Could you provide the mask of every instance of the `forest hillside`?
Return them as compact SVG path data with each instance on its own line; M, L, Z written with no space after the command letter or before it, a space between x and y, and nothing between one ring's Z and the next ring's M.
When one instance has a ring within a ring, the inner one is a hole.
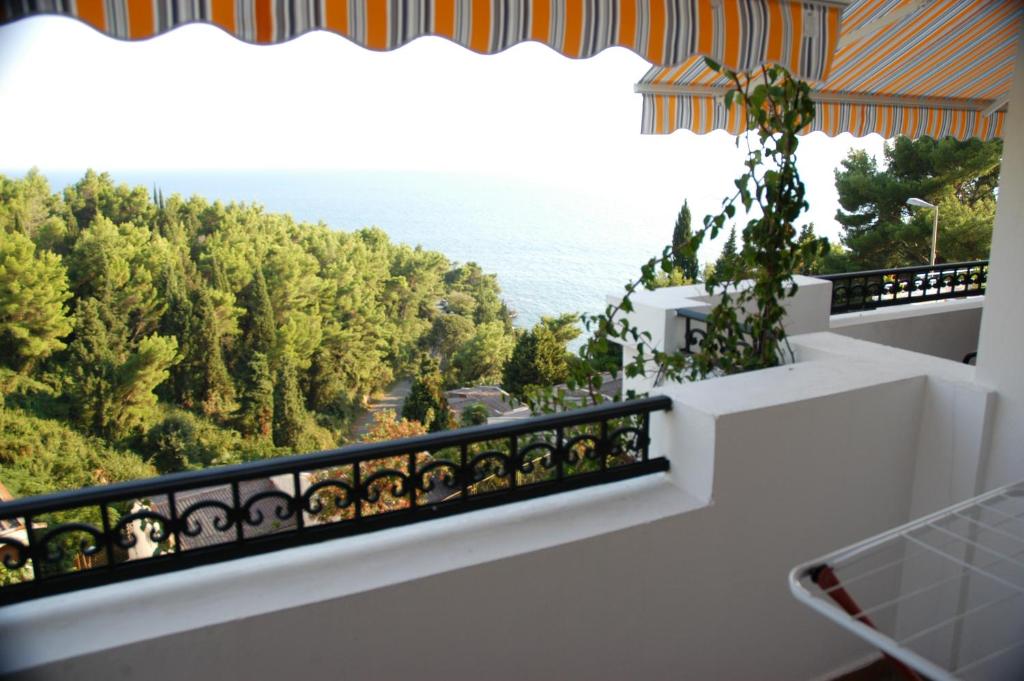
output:
M380 228L341 232L322 224L301 224L252 204L211 202L201 197L164 196L159 189L117 184L109 175L89 171L76 184L55 192L37 170L20 179L0 177L0 479L16 496L341 445L366 398L400 376L415 376L426 365L443 370L445 385L498 381L518 338L495 278L472 263L455 264L440 253L391 242Z

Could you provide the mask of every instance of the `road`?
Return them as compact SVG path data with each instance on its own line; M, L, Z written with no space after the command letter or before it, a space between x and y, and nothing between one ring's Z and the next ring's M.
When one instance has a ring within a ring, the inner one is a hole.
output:
M351 431L354 441L359 441L373 423L375 414L380 411L388 409L393 410L399 418L404 402L410 391L411 383L410 379L402 379L390 385L385 393L373 396L370 401L366 410L354 420Z

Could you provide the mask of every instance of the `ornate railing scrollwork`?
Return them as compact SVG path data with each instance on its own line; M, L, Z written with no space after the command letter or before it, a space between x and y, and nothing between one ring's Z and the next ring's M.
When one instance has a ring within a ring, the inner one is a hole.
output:
M660 396L392 441L89 488L0 503L0 519L8 529L0 539L1 604L341 537L668 470L668 460L650 456L648 431L651 412L670 409L671 399Z
M333 488L344 493L343 498L336 493L332 495L331 500L337 509L345 509L353 505L355 501L355 491L353 486L347 482L339 479L330 478L321 480L309 486L302 496L301 508L308 513L315 515L320 514L325 508L319 492Z
M215 512L212 518L212 527L219 532L224 533L229 531L238 521L238 511L227 504L216 500L208 500L195 503L189 506L178 516L178 531L188 537L198 537L204 530L205 526L201 519L192 517L204 509L213 509Z
M170 518L151 510L140 510L123 515L113 527L112 532L114 536L113 541L118 548L125 549L134 548L138 542L138 538L132 530L136 523L139 523L141 529L147 533L150 540L158 543L167 541L171 535L170 527L171 523ZM149 524L149 528L145 528L146 520Z
M104 532L89 524L80 522L69 522L55 526L40 534L39 538L34 543L35 547L41 551L43 561L50 567L68 557L68 547L54 542L59 536L80 533L86 535L78 540L78 553L85 557L90 557L99 553L104 545Z
M290 519L295 515L298 504L293 496L281 491L274 490L257 493L249 497L242 506L241 518L247 525L258 527L264 522L265 517L263 510L254 507L258 503L269 500L275 500L279 503L274 504L274 516L279 520L284 521Z
M539 462L545 469L550 470L556 468L558 452L556 445L550 442L544 441L532 441L520 450L518 458L519 462L517 468L520 473L527 475L534 473L535 469L535 462Z
M491 448L473 455L468 464L469 478L471 483L478 483L490 477L506 477L513 468L510 464L509 455Z
M611 448L609 453L613 456L620 456L630 451L641 450L647 448L647 437L641 429L633 426L625 426L615 429L609 436L609 440Z
M437 487L437 480L449 491L457 489L460 485L461 470L458 465L450 461L438 459L417 468L415 483L417 488L421 492L428 493L434 491Z
M0 536L0 552L2 552L2 563L6 569L12 571L21 569L28 563L30 555L28 544L11 537L6 537Z

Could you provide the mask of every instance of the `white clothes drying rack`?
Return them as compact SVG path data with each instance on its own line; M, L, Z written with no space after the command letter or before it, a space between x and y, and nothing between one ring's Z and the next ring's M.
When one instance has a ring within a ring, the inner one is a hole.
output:
M932 681L996 681L1024 679L1024 481L992 491L794 568L788 576L794 597ZM847 595L856 605L845 609L836 603Z

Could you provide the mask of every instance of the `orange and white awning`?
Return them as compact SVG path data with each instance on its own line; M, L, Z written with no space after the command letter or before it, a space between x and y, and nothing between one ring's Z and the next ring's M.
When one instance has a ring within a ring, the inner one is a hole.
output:
M889 138L897 135L988 139L1001 136L1006 98L1009 93L1024 10L1024 2L1012 0L857 0L843 12L841 38L826 79L812 85L817 112L811 128L833 136L846 131L858 136L876 133ZM706 68L698 56L675 67L653 67L636 86L644 101L642 129L644 133L670 133L683 127L702 134L719 128L737 134L744 125L741 114L724 108L725 80Z
M391 50L422 36L442 36L479 53L496 53L520 42L539 41L572 58L589 57L613 45L629 48L655 65L678 65L694 54L706 54L733 68L746 70L767 62L783 63L805 78L822 78L838 40L841 0L548 0L0 0L0 23L40 13L72 16L115 38L132 40L149 38L189 22L211 23L244 41L261 44L284 42L313 30L330 30L372 50Z

